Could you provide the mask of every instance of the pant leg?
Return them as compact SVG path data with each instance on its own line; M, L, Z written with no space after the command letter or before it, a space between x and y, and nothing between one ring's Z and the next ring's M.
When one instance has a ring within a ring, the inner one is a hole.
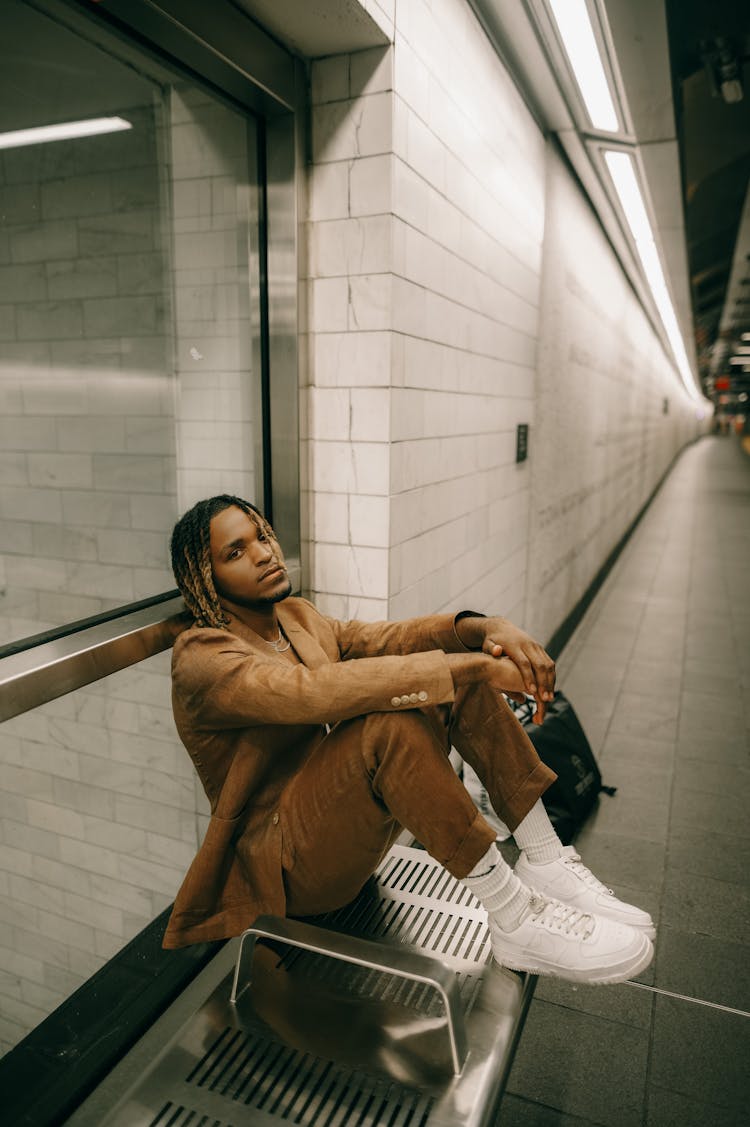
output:
M465 876L494 841L494 833L472 802L449 761L448 710L411 710L397 714L374 713L339 724L320 744L285 789L280 803L287 911L291 915L310 915L337 908L354 898L403 828L408 829L442 865L457 877Z
M476 773L487 791L492 807L512 832L518 825L557 776L540 759L534 746L502 695L485 684L473 684L459 690L452 706L449 733L451 743Z
M286 788L281 803L288 913L313 914L342 906L355 896L404 826L447 870L460 879L466 875L494 841L495 833L478 812L448 760L451 743L474 768L487 789L492 805L513 830L556 776L544 764L501 694L480 684L460 690L452 706L394 713L373 713L338 725L322 742Z

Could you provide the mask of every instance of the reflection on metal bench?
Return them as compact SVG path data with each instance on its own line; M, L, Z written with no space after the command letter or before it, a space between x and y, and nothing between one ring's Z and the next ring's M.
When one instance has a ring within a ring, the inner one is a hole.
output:
M241 942L235 968L202 1004L105 1120L107 1127L195 1127L198 1123L221 1127L288 1122L310 1127L451 1127L487 1124L494 1118L536 979L499 969L491 960L486 915L469 891L420 849L395 845L354 903L311 923L262 916Z

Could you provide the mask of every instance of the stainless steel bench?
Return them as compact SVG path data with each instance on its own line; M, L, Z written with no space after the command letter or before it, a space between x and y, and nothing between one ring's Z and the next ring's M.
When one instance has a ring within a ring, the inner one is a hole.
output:
M493 1122L536 979L501 969L491 961L485 912L464 886L421 850L396 844L358 898L346 908L311 922L261 917L238 945L235 967L208 995L101 1123L111 1127L231 1127L289 1122L309 1127L472 1127Z

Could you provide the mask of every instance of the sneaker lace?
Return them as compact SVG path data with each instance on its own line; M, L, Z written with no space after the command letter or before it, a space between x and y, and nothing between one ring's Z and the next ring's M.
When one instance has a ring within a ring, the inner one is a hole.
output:
M569 935L584 939L590 935L594 927L594 918L589 914L585 913L573 906L565 904L557 900L546 898L533 891L528 908L542 926L552 931L559 931Z
M591 888L598 892L614 895L613 890L601 882L582 861L580 857L577 853L571 853L565 860L565 864Z

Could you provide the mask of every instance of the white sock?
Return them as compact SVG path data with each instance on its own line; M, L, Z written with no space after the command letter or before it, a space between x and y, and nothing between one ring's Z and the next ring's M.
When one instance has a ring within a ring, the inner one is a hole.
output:
M513 832L516 843L526 854L530 863L543 863L555 860L562 855L563 846L554 829L541 799L538 799L529 812Z
M497 924L505 931L511 931L519 925L522 914L529 902L531 895L530 891L515 875L493 843L485 854L464 879L464 883L490 913Z

